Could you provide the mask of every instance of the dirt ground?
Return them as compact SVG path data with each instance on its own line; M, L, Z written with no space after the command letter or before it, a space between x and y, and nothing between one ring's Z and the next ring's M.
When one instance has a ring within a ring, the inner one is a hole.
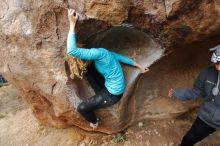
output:
M195 113L184 115L176 119L166 119L158 121L149 121L145 120L135 124L125 130L124 132L112 135L107 135L99 133L89 133L80 129L75 127L64 129L58 129L53 127L45 126L39 123L36 118L32 114L32 112L28 105L17 95L16 90L13 86L9 85L0 88L0 146L177 146L185 132L190 128L192 122L195 118ZM198 144L196 146L220 146L220 133L216 132Z

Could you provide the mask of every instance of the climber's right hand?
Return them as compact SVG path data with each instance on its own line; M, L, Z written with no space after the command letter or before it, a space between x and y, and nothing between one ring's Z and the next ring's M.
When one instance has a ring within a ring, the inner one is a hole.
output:
M73 9L68 9L68 17L70 24L75 26L76 22L77 22L78 16L77 12Z
M172 97L173 95L173 89L171 88L168 92L168 97Z

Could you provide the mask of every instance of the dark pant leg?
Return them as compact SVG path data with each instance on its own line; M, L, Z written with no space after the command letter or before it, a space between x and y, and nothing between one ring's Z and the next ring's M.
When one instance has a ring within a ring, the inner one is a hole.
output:
M87 69L87 73L86 71L85 75L89 83L95 92L96 94L102 90L104 88L105 88L104 84L105 80L104 78L98 71L95 67L94 63L92 63Z
M106 90L108 89L103 89L97 94L96 95L89 98L82 102L77 108L78 112L88 121L94 124L97 122L97 118L94 113L93 111L96 109L97 109L109 106L114 104L120 100L120 97L117 97L111 94Z
M198 117L197 118L193 124L191 128L183 138L181 143L180 146L192 146L198 142L202 140L206 137L212 133L216 131L217 130L213 128L208 125L204 122Z

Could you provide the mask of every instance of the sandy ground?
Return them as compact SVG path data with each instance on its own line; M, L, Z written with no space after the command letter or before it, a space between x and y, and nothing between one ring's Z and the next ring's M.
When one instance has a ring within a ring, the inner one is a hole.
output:
M45 126L39 123L36 118L32 115L32 111L28 106L17 94L15 89L10 84L9 86L0 87L0 146L177 146L182 137L186 131L190 128L191 124L194 119L195 115L194 113L182 116L176 119L166 119L158 121L147 121L147 120L136 123L124 131L124 132L113 135L107 135L99 133L89 133L75 127L64 129L59 129L52 127ZM216 132L198 144L196 146L220 146L220 133Z

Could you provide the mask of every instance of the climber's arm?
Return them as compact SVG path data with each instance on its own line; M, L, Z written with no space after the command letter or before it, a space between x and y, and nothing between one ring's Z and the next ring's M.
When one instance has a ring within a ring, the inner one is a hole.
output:
M75 10L71 9L69 10L68 11L68 16L70 24L70 27L67 42L67 54L74 57L86 60L94 60L99 59L102 55L102 50L101 50L97 48L86 49L84 48L77 48L76 41L76 37L75 28L78 17L78 16Z

